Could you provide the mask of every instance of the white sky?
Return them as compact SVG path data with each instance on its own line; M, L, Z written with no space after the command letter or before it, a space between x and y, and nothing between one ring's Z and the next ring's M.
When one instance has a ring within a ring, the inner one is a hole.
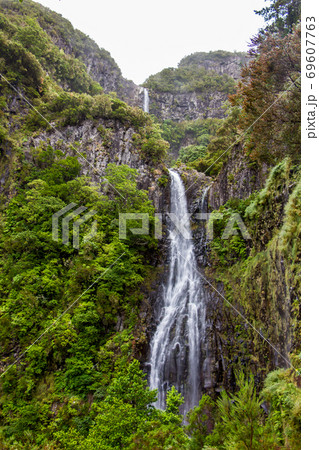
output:
M267 5L266 0L192 0L113 0L38 0L41 4L61 14L66 18L77 28L95 40L98 45L109 51L121 69L124 77L132 80L139 85L150 75L158 72L167 67L176 67L179 61L185 56L198 51L224 50L233 51L246 51L250 39L264 23L262 18L254 14L254 9L258 10Z

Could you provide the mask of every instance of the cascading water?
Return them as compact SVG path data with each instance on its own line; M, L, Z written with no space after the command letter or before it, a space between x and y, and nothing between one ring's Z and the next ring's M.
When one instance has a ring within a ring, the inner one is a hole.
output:
M201 201L201 212L205 212L205 209L207 209L207 196L208 192L211 187L211 184L204 189Z
M207 238L206 233L207 223L206 221L202 221L201 225L200 242L199 246L201 250L201 254L198 261L206 266L209 265L207 258ZM209 190L211 187L211 185L208 185L204 190L202 196L200 207L200 212L203 214L207 214L208 210L208 194Z
M180 177L176 172L170 170L171 180L171 213L177 223L183 223L183 234L172 223L169 230L170 248L170 261L168 278L165 288L157 328L151 343L150 372L150 388L158 390L158 399L155 406L161 409L165 408L166 391L173 385L184 397L183 414L199 403L200 395L201 344L205 333L205 298L197 268L187 208L187 204L184 186Z
M149 113L149 93L147 88L144 88L144 97L143 108L144 112Z

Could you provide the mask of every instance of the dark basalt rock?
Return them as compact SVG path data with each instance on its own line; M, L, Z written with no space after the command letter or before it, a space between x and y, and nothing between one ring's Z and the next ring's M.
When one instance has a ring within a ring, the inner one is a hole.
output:
M185 93L161 93L150 90L150 113L162 120L166 120L170 119L177 122L187 120L191 120L211 118L220 118L224 117L224 112L222 108L223 103L227 100L228 95L224 93L215 91L216 92L198 93L193 92Z
M213 182L208 194L208 205L213 210L217 209L228 201L229 199L234 198L244 199L249 197L253 192L261 189L264 184L267 174L268 168L265 164L261 166L244 154L241 144L237 144L230 151L226 162Z

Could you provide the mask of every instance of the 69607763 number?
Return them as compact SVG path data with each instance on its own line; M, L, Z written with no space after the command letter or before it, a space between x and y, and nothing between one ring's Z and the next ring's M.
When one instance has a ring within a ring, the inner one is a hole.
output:
M315 78L315 69L316 53L315 44L315 32L316 28L315 21L315 17L306 17L306 78Z

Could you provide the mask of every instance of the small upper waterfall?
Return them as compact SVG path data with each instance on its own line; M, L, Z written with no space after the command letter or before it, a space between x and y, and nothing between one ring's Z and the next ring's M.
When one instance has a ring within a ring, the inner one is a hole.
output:
M149 113L149 93L147 88L144 88L143 93L144 91L144 97L143 108L144 112Z
M207 196L208 192L211 187L211 184L204 189L202 196L201 203L201 211L203 214L207 208Z
M208 248L207 241L207 221L201 221L200 245L201 252L199 258L198 256L198 261L202 264L206 266L209 265L207 257L207 252ZM200 213L205 214L207 214L208 210L208 192L212 185L210 183L203 191L203 192L200 205Z
M165 408L166 392L173 384L184 397L184 414L198 403L201 394L200 389L201 343L205 333L205 302L204 293L197 268L187 208L187 203L184 187L180 175L170 169L171 181L171 213L177 222L183 224L183 234L172 223L169 229L170 249L170 261L168 279L164 291L161 311L159 315L157 328L151 343L150 372L150 389L158 389L158 400L155 406L161 409Z

